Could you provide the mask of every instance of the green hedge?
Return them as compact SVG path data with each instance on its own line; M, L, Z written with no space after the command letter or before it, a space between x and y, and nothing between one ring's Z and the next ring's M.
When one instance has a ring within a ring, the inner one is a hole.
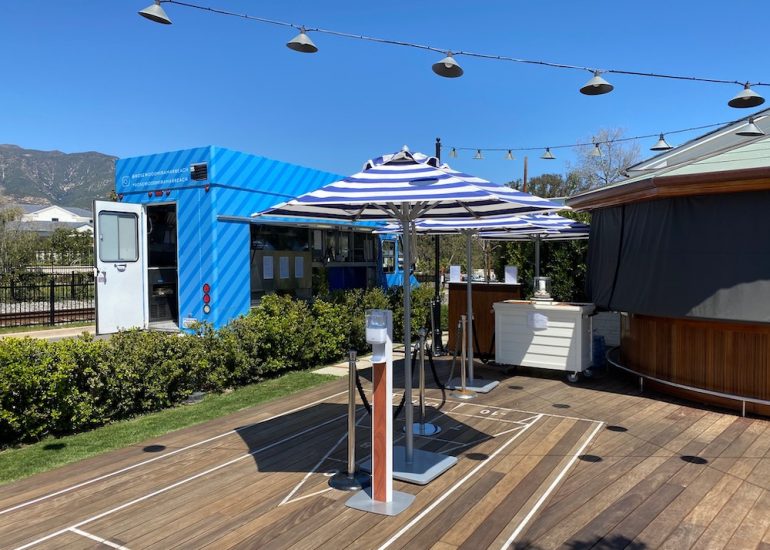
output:
M95 340L89 336L53 342L28 338L8 338L0 340L0 448L37 440L48 435L63 435L82 431L117 420L168 407L182 402L194 391L217 391L254 382L290 370L312 368L341 359L347 349L368 350L364 335L364 310L374 308L393 309L395 340L402 341L402 295L401 289L386 292L374 290L335 293L307 302L277 295L265 296L256 308L219 330L203 325L197 328L197 336L182 336L160 332L124 331L106 340ZM413 290L413 336L428 316L431 289L424 285Z

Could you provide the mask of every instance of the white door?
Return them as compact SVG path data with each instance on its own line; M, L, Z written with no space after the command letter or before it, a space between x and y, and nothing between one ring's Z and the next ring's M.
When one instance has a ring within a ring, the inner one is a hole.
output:
M94 204L96 282L96 330L98 334L113 333L121 329L136 328L147 328L146 284L145 221L143 205L96 200Z

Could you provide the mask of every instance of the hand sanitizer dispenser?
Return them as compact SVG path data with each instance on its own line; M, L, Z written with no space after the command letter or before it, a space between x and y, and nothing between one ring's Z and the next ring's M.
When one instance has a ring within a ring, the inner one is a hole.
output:
M372 363L384 362L386 359L386 346L388 339L388 327L387 310L375 310L366 311L366 342L372 345Z

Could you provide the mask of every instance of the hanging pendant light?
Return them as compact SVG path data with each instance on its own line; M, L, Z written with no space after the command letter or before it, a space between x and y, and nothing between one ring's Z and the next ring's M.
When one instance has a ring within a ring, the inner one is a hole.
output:
M475 160L483 160L483 158L482 153L480 149L477 149L477 151L473 158Z
M432 65L433 72L440 76L448 78L455 78L463 75L464 71L454 59L451 52L447 52L447 56L438 62Z
M750 137L756 137L765 135L765 132L755 125L755 121L754 117L749 117L747 125L741 129L736 132L735 131L736 135Z
M600 71L596 70L593 77L582 87L580 88L580 92L585 95L602 95L611 92L615 87L600 76Z
M601 157L602 155L601 150L599 146L599 143L594 143L594 147L590 154L591 157Z
M665 141L664 134L660 134L658 142L654 146L649 149L655 151L666 151L674 148Z
M764 103L764 98L750 88L750 84L748 82L744 84L744 89L740 92L728 102L728 106L736 108L749 108L758 106Z
M300 27L300 33L287 43L287 47L295 51L303 53L314 53L318 51L317 47L306 33L305 27Z
M511 150L509 149L507 152L505 159L508 160L515 160L515 158L513 155Z
M551 152L549 147L547 147L544 153L540 158L542 159L549 160L553 160L557 158L551 153Z
M138 14L154 22L168 25L172 23L172 22L163 9L161 5L161 0L155 0L155 3L146 8L139 11Z
M449 154L451 158L457 158L458 156L458 154L456 148L453 147L450 152L450 154Z

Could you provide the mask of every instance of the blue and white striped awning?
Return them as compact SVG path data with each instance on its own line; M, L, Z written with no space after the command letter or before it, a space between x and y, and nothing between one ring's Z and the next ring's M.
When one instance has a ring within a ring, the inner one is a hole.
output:
M453 218L479 219L484 217L559 210L564 206L545 199L453 170L446 166L439 166L438 159L417 153L413 154L406 147L401 152L369 160L360 172L254 215L288 216L293 217L299 216L328 219L363 220L405 220Z
M479 232L483 237L489 234L500 235L508 235L547 234L563 231L570 231L576 234L580 231L588 232L588 226L557 214L527 214L529 215L509 216L479 219L428 219L415 222L415 230L419 233L444 234L468 231ZM393 233L401 231L401 223L389 223L381 229L374 231L378 233Z
M534 214L521 217L540 229L534 231L507 228L503 231L489 227L479 233L480 238L495 240L532 240L538 238L545 241L558 240L572 240L585 239L589 237L590 225L555 214Z

